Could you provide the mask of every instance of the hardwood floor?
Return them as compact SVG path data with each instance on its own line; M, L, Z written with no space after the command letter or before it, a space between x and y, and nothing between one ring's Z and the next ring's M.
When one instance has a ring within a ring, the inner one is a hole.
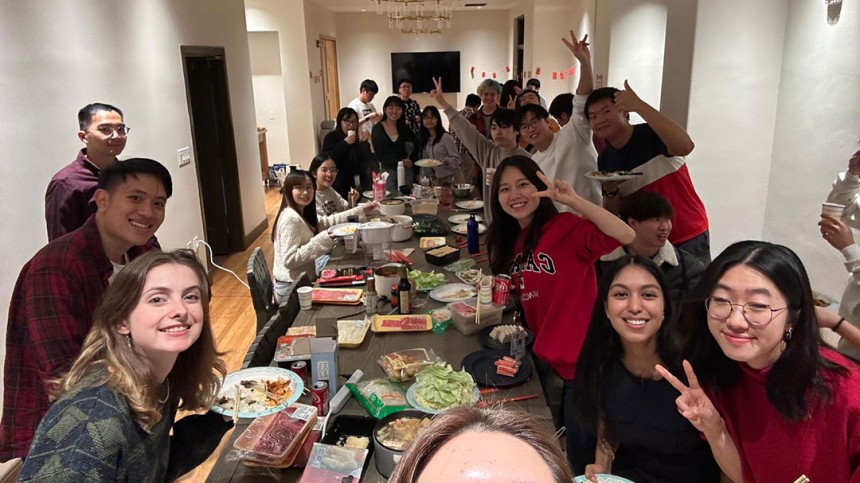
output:
M249 290L232 275L219 269L213 269L210 273L212 288L212 298L210 304L212 328L218 349L225 353L224 358L228 373L239 369L246 353L256 334L256 317L252 304ZM273 245L270 238L270 230L281 202L281 196L278 188L267 188L265 195L265 206L270 228L262 234L243 252L235 253L225 257L216 257L216 263L234 272L246 283L246 263L256 246L262 247L267 261L271 267L273 256ZM225 447L231 431L223 438L221 446L213 452L209 459L194 470L178 480L183 483L204 482L221 452ZM186 414L179 414L176 418L183 418Z

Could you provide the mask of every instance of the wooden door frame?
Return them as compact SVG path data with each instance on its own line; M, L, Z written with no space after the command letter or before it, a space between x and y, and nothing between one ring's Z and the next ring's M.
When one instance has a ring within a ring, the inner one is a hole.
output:
M337 42L336 38L322 34L319 36L320 42L320 49L323 92L324 112L327 119L335 119L340 106L338 64L337 51L336 46ZM328 72L328 65L326 57L326 42L333 42L334 48L331 52L334 61L335 69L333 73ZM328 82L330 73L333 75L334 87L333 86L334 96L333 102L330 102L328 91Z

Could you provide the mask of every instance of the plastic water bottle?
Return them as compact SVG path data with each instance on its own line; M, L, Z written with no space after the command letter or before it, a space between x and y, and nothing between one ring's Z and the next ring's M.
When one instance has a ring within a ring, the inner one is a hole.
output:
M406 185L406 178L405 167L403 161L399 161L397 167L397 178L398 188L402 187Z
M479 236L478 223L473 213L469 219L467 223L467 234L468 254L475 254L479 252Z

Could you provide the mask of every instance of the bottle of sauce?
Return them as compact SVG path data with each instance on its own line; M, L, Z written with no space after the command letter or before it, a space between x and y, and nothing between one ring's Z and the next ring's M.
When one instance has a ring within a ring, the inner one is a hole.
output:
M378 299L378 295L375 288L375 279L372 277L368 277L366 281L366 313L367 317L371 317L376 314L377 310Z
M475 254L479 252L479 233L478 224L474 214L471 214L467 223L467 236L468 254Z
M407 274L407 268L404 266L399 268L400 281L398 285L398 301L399 313L403 315L410 314L411 283L409 282Z

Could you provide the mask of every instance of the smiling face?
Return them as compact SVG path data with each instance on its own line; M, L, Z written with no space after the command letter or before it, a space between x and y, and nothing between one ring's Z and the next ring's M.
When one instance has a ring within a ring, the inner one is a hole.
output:
M769 325L755 326L748 323L742 313L741 307L734 306L728 318L724 320L720 320L708 314L708 328L726 356L733 360L746 363L755 370L772 366L782 353L784 334L789 326L789 318L790 310L780 310L774 313ZM775 309L785 308L788 304L784 296L772 281L756 270L744 265L738 265L726 270L710 295L711 301L728 302L735 304L759 304Z
M498 198L503 211L518 221L521 228L526 228L531 222L538 207L540 202L539 198L534 198L529 195L538 191L536 186L530 181L525 176L519 168L509 166L504 169L499 178L499 185Z
M143 245L153 236L164 220L167 198L164 186L158 178L149 174L139 173L128 176L125 181L116 185L108 191L101 189L97 190L94 196L98 207L97 223L102 237L111 240L111 245L124 251L133 246Z
M411 95L413 91L412 88L412 84L408 82L402 82L399 87L398 90L401 99L405 101L410 99Z
M435 130L437 125L439 121L437 117L435 117L432 113L428 112L422 117L422 121L423 125L431 134L435 134Z
M665 245L672 228L672 221L671 217L658 217L640 221L632 219L629 220L629 225L636 232L636 237L633 243L636 253L650 257L656 255L659 249Z
M79 131L78 136L85 143L88 157L92 160L99 161L105 159L112 160L123 151L127 141L127 137L124 133L120 135L115 130L125 126L121 115L115 111L99 111L92 115L90 124L86 131Z
M488 111L492 110L496 108L498 103L499 93L495 90L490 88L486 88L480 95L483 106L487 108Z
M402 115L403 109L399 106L394 104L390 104L384 108L384 111L387 119L395 123Z
M640 346L645 346L656 350L656 336L662 325L665 314L665 300L659 283L652 274L640 266L631 265L624 268L617 274L610 287L605 305L606 313L613 328L619 335L623 347L628 351L627 347Z
M529 104L536 105L540 105L540 99L535 92L524 92L520 98L520 106Z
M328 188L332 186L332 184L336 177L338 171L333 160L327 159L317 169L315 174L317 182L317 190ZM294 190L294 196L296 193Z
M147 275L142 292L137 304L128 317L117 329L120 334L131 336L135 350L157 367L172 366L178 354L190 348L200 336L204 321L204 311L202 299L202 282L191 268L180 264L164 264L152 268Z
M311 203L315 195L314 185L310 177L306 176L301 184L294 185L291 189L291 193L294 201L299 208L303 209Z
M523 117L522 121L519 127L520 134L528 143L538 147L544 149L552 142L554 134L552 132L546 119L542 119L536 116L531 112L527 112Z
M624 113L617 109L612 99L604 98L588 106L588 114L590 126L593 131L598 137L606 139L615 136L629 124Z

